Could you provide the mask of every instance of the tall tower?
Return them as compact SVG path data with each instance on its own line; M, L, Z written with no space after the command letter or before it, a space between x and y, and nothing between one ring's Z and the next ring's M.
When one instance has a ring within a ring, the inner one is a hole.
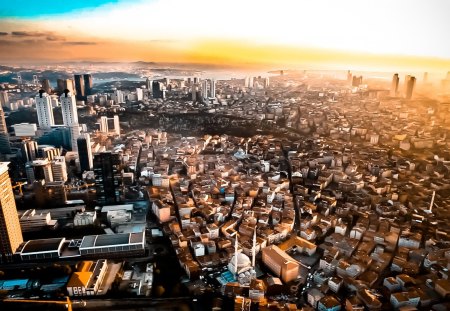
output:
M213 79L211 79L210 82L210 96L211 98L215 98L216 96L216 81Z
M391 85L390 96L395 97L397 95L399 82L399 77L398 73L397 73L393 75L393 77Z
M255 226L253 238L252 251L252 265L253 269L255 269L255 265L256 249L256 228Z
M84 80L82 75L74 75L74 80L76 95L76 99L79 100L85 100L85 87Z
M66 88L60 98L63 120L64 125L68 126L72 126L76 124L78 124L78 117L75 96L67 89Z
M120 202L121 190L121 159L119 153L104 152L94 155L93 163L95 179L97 200L99 204L103 205L110 204L114 204Z
M416 78L413 76L411 76L408 81L406 85L406 89L405 98L407 99L411 99L413 94L414 86L415 88Z
M93 82L92 77L90 74L85 74L83 75L84 83L84 93L85 99L88 95L92 95Z
M0 154L7 154L11 153L11 150L10 145L8 132L5 120L5 115L3 110L1 106L0 107Z
M9 99L8 92L4 91L0 91L0 103L2 107L7 107L9 104Z
M91 171L93 167L93 162L91 146L90 135L87 133L83 133L77 140L78 150L79 160L80 164L81 172L87 171Z
M65 158L64 156L57 156L51 163L52 174L53 176L53 181L59 181L66 182L68 178L66 165Z
M39 127L44 128L50 128L50 127L55 125L53 113L50 96L43 90L40 90L38 95L37 95L35 100L36 102L37 116L38 114L38 121Z
M8 172L8 166L9 162L0 162L0 240L1 261L12 261L12 256L23 241L22 233L16 208L14 196Z
M51 93L51 89L50 82L48 79L43 79L42 82L42 88L45 92L49 94Z

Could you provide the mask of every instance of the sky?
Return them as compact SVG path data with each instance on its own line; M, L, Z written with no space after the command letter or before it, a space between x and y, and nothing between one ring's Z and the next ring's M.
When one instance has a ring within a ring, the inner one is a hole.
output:
M445 72L450 69L450 41L447 33L450 28L450 0L225 0L79 0L75 1L49 0L4 0L0 9L0 60L7 63L85 60L96 61L147 61L181 63L185 62L248 67L266 65L272 66L353 68L366 69L420 69Z

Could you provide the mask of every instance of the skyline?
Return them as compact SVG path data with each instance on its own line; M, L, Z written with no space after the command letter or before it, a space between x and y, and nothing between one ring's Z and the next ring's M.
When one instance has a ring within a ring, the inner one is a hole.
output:
M362 2L353 0L339 1L322 0L313 2L282 0L275 5L268 1L215 1L195 0L188 2L179 0L139 1L124 0L120 1L79 1L67 5L48 0L38 4L28 1L6 3L0 11L0 57L7 63L59 61L142 61L209 64L244 67L273 66L306 67L342 69L349 67L356 69L442 70L446 71L450 66L450 47L446 43L445 31L450 25L444 14L450 7L450 3L438 0L425 2L417 1L395 1Z

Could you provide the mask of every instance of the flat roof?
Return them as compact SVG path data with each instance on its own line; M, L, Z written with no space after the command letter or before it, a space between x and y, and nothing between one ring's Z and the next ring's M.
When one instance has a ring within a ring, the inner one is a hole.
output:
M45 239L31 240L26 243L21 252L21 254L33 253L48 252L53 252L58 251L65 240L65 238L52 238L48 239Z
M88 248L120 245L135 244L139 244L144 242L145 236L143 231L141 232L130 233L108 234L89 236L85 236L79 249Z

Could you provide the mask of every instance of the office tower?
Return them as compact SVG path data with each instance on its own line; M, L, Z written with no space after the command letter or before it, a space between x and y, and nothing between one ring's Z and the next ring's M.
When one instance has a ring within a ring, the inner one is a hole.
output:
M52 93L51 92L51 88L50 83L48 79L43 79L42 82L42 89L48 94Z
M113 99L116 104L125 103L125 97L122 91L118 90L115 90L114 92Z
M270 85L270 81L269 77L266 77L265 80L265 88L268 88Z
M152 84L152 94L154 99L159 98L163 99L164 97L164 89L163 84L157 81L153 81Z
M216 81L213 79L211 79L210 82L210 96L211 98L215 98L216 96Z
M424 72L423 80L423 84L426 84L428 81L428 72Z
M8 162L0 162L0 236L0 250L2 258L1 258L4 262L12 260L12 256L23 241L22 233L16 208L14 194L8 172Z
M81 125L77 124L73 124L73 125L68 128L70 128L71 144L71 150L75 152L77 152L78 151L77 140L81 133L82 129Z
M38 95L36 97L36 105L38 120L39 127L45 129L50 128L50 127L55 125L53 113L50 96L43 90L40 90Z
M120 135L120 127L119 116L115 114L113 118L108 118L108 132L116 135Z
M2 107L7 107L9 104L9 99L8 92L4 91L0 91L0 103Z
M70 93L75 94L75 90L74 81L71 79L58 79L57 81L57 85L58 95L59 95L63 94L66 89L69 90Z
M143 93L144 95L143 89L139 88L136 88L136 93L137 99L138 101L142 101L143 99Z
M37 75L33 75L33 83L35 86L39 86L39 81Z
M60 97L61 107L64 125L68 126L72 126L76 124L78 124L78 117L75 97L67 88L62 95Z
M405 75L405 78L403 86L403 94L402 94L405 98L406 96L408 83L411 77L411 75Z
M105 116L101 116L99 120L99 131L104 133L108 133L109 132L108 123L108 118Z
M406 92L405 97L407 99L411 99L413 94L414 86L415 88L416 78L413 76L411 76L408 81L406 88Z
M399 76L397 73L393 75L393 77L391 85L390 96L395 97L397 95L399 83Z
M351 72L349 69L347 72L347 83L351 84L352 82L353 77Z
M63 148L67 150L71 150L72 146L72 141L71 128L62 126L53 128L45 133L41 136L36 139L39 145L50 145Z
M200 78L196 77L193 78L193 83L196 84L198 84L200 82Z
M93 162L91 146L90 136L88 133L84 133L80 135L80 136L77 140L78 150L79 160L81 171L82 172L87 171L91 171L93 167Z
M38 145L37 150L37 158L40 158L47 159L50 161L57 157L61 155L61 151L60 148L55 148L54 146L46 145Z
M7 154L11 153L11 150L10 145L8 132L5 119L5 115L3 110L0 106L0 154Z
M206 79L202 81L202 86L201 90L203 99L207 99L208 97L208 80Z
M146 78L146 87L148 91L151 91L152 89L152 81L148 78Z
M191 92L192 100L194 103L197 99L197 95L198 87L194 86L193 85Z
M74 75L74 80L76 95L76 99L79 100L85 100L85 89L84 80L82 75Z
M121 189L121 159L119 153L103 152L94 155L93 163L95 179L97 200L100 205L112 204L120 202Z
M38 147L37 142L36 142L32 140L26 140L21 143L21 152L23 161L27 162L35 160L37 157L37 151Z
M66 182L68 178L66 165L65 158L64 156L56 156L51 162L52 176L53 174L53 181L58 182Z
M85 97L86 97L93 94L93 90L92 92L93 86L93 80L91 75L89 74L85 74L83 75L84 83L84 93Z
M51 164L49 160L45 158L40 158L30 162L26 162L25 166L27 178L28 183L32 184L35 181L39 181L43 180L46 182L52 182L53 180L53 176L52 171Z

